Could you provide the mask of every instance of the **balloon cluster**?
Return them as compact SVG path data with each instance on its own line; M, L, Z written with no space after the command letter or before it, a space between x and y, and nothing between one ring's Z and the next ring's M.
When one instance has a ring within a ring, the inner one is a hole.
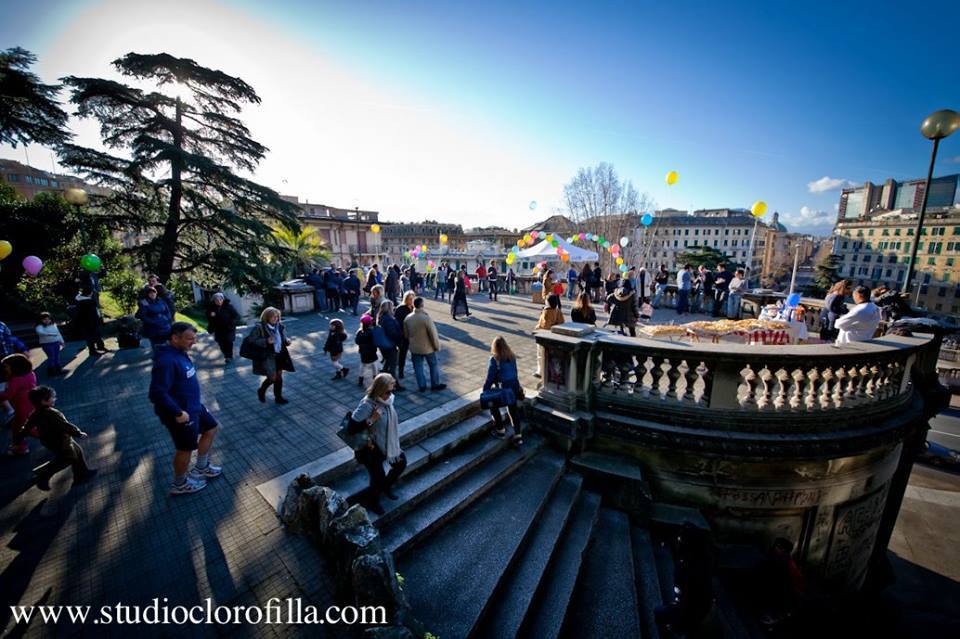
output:
M606 250L613 256L614 260L617 265L620 272L626 272L628 268L622 255L622 248L626 248L629 244L630 240L628 236L623 236L617 241L611 241L603 236L588 232L580 232L569 237L568 242L572 243L576 241L592 241L596 243L601 250Z
M43 266L43 261L37 256L29 255L22 260L21 264L27 274L32 277L37 277ZM0 240L0 262L8 257L13 252L13 245L8 241L4 240Z

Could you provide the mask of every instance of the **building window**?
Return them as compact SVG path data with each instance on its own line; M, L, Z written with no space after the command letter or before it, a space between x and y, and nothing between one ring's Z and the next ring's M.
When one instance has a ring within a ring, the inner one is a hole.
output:
M842 244L841 248L843 249L847 249L848 245L848 242L846 241L845 240Z
M890 277L892 276L892 269L888 268L885 272L885 277L889 278Z
M947 258L946 263L947 266L953 266L954 264L954 258Z
M874 234L874 229L869 229L868 234L869 236L873 236Z
M864 263L868 263L872 261L872 256L868 254L863 256L863 261Z
M8 181L11 182L19 182L21 177L17 174L8 174Z
M900 228L896 228L895 230L894 228L894 235L896 236L900 236L901 234L901 230Z
M907 231L907 236L913 236L914 234L914 229L912 228L908 228Z
M898 257L894 254L892 254L888 256L888 263L896 263Z
M927 260L927 264L928 266L932 266L935 265L935 258L931 257L928 257Z
M882 230L882 235L885 236L889 236L889 229L886 229L886 228Z
M689 229L684 229L684 235L687 236L689 235Z
M25 175L24 178L25 183L29 184L33 184L33 180L32 176L28 175Z

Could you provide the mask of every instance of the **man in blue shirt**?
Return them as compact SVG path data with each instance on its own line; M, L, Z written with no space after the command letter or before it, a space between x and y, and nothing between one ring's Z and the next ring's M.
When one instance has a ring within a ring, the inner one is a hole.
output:
M220 476L222 468L209 463L209 452L218 431L218 423L201 402L199 383L196 376L196 370L187 353L196 341L196 328L187 322L175 322L172 326L169 341L155 349L149 397L157 414L170 433L176 450L173 462L174 480L170 493L174 495L194 493L206 487L206 479ZM197 451L196 465L187 473L193 450Z
M677 283L678 295L676 308L678 315L682 315L688 312L690 308L690 297L692 286L692 264L685 264L681 270L677 273Z
M573 300L575 296L578 278L578 274L572 264L571 265L567 274L568 285L567 292L567 296L569 300Z

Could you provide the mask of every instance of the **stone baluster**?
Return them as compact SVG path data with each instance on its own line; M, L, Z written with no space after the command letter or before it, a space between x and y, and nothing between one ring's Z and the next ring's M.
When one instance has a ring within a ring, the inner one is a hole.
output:
M806 374L808 385L806 389L806 394L804 401L806 409L810 411L814 410L817 403L817 394L818 386L817 382L821 378L816 368L812 368Z
M845 381L847 376L845 369L841 366L834 373L836 380L833 386L833 391L832 396L833 406L838 409L842 407L844 402Z
M790 375L793 382L790 389L789 396L789 403L791 410L801 410L802 408L804 393L804 384L806 377L801 369L795 369Z
M774 410L781 411L786 407L788 387L790 377L786 370L781 367L774 374L777 381L776 392L773 402Z
M643 372L639 384L641 388L641 393L644 398L649 398L654 387L654 383L655 379L651 371L656 367L651 357L645 355L642 362L638 367L638 374L641 369Z
M851 366L847 371L848 382L847 383L844 396L845 404L850 405L856 405L857 401L856 393L859 374L857 369L855 366Z
M710 390L708 376L710 372L704 361L701 361L695 370L696 374L696 380L692 385L696 398L695 400L697 404L709 405L710 397Z
M773 375L766 365L758 373L759 383L756 389L756 404L758 409L762 411L769 410L773 408L771 400L771 382Z
M663 368L664 360L659 364L651 357L651 362L653 365L649 372L652 376L652 380L650 392L650 397L654 399L660 394L661 380L665 373Z
M869 399L866 392L866 388L869 378L869 368L865 365L861 365L857 370L858 375L856 391L856 396L859 403L865 403Z
M836 377L833 371L828 367L823 372L821 376L823 380L821 386L819 400L820 408L827 411L830 407L832 382Z
M666 400L671 395L672 391L673 380L671 377L671 372L674 368L669 358L664 358L659 368L661 369L662 373L659 377L658 382L658 390L661 400Z
M869 366L868 375L868 380L865 389L865 393L872 401L876 401L878 398L878 387L880 379L880 369L875 362Z
M740 371L740 376L743 381L738 387L737 399L741 408L745 408L750 404L754 398L754 385L756 378L756 374L748 363L745 368Z
M679 375L675 389L677 400L683 403L693 403L693 384L696 377L695 373L693 369L686 360L682 360L677 367Z

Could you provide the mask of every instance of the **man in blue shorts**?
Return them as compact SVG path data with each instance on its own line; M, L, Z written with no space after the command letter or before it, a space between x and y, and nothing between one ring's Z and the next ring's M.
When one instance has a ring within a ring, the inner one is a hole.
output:
M170 433L176 450L173 462L174 480L170 493L174 495L194 493L206 487L207 479L219 476L222 472L222 468L209 463L209 452L218 431L218 423L201 402L200 391L195 368L187 353L196 341L196 328L187 322L174 322L168 343L158 346L155 350L149 397L157 414ZM188 472L188 468L194 449L197 453L196 465Z

